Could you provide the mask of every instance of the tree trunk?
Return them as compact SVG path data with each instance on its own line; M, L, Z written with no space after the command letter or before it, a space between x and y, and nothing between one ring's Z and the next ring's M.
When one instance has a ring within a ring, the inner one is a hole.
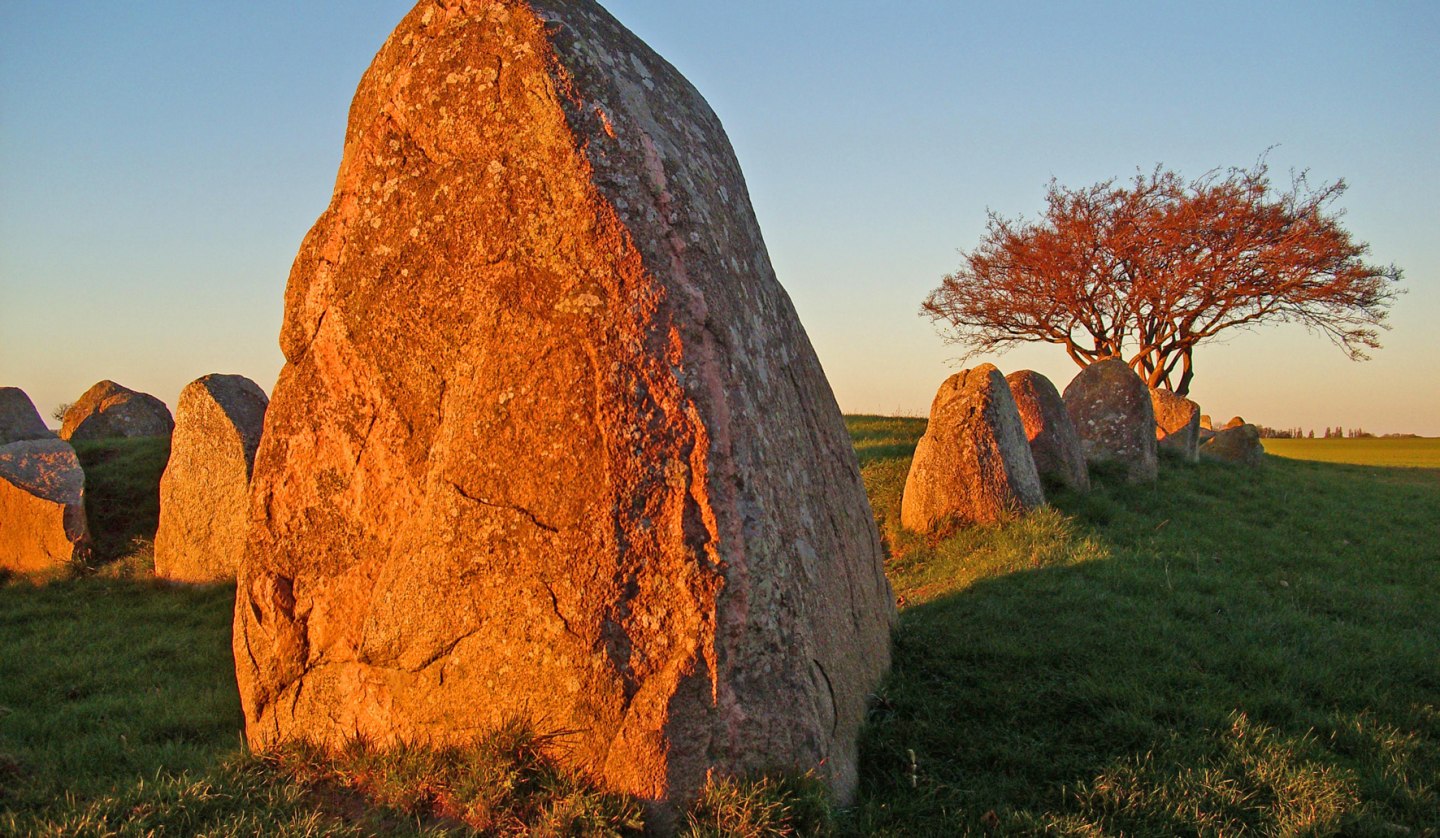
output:
M1175 394L1184 397L1188 396L1189 387L1193 377L1192 357L1193 347L1186 346L1182 351L1183 371L1180 379L1179 386L1174 389Z

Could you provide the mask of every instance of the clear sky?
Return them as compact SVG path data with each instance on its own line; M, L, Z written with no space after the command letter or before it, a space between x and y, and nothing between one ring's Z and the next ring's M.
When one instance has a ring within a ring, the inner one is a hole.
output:
M720 115L741 160L778 275L792 296L845 411L923 414L957 354L917 312L920 301L981 237L987 207L1009 216L1037 214L1049 178L1077 187L1163 163L1190 177L1221 166L1250 165L1268 148L1274 173L1307 167L1317 181L1348 180L1346 227L1372 246L1372 261L1402 266L1406 287L1376 360L1358 365L1302 327L1266 328L1199 351L1192 395L1208 413L1279 426L1337 426L1440 435L1440 2L940 2L607 0L606 7L689 77ZM44 413L106 377L174 403L183 384L208 372L241 372L270 389L283 362L277 346L284 284L300 240L327 203L338 166L348 105L365 66L411 4L405 0L211 0L196 2L0 0L0 384L24 387ZM1037 346L992 359L1004 370L1037 368L1063 387L1077 370L1058 347Z

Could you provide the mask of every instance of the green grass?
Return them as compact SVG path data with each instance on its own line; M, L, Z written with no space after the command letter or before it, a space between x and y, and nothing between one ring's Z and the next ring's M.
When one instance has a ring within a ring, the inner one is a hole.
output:
M1008 526L969 530L939 541L915 536L898 528L898 511L909 455L869 459L862 471L892 556L887 569L903 605L893 672L863 744L861 801L844 825L852 834L955 834L986 831L1080 834L1435 834L1440 828L1440 613L1440 475L1424 471L1340 466L1269 458L1261 469L1165 460L1156 486L1134 486L1102 473L1091 495L1056 495L1051 506ZM878 421L852 419L852 432L876 449L915 443L923 422L888 440Z
M75 442L74 446L85 473L85 498L88 524L92 539L92 565L102 565L124 557L149 542L153 542L159 519L159 481L168 460L170 443L168 437L130 439L122 438Z
M1089 495L1055 494L1051 505L1012 524L963 530L944 538L917 537L898 528L900 493L924 420L850 416L848 421L890 557L886 568L902 603L892 673L881 689L862 743L860 799L849 812L829 812L813 780L790 778L717 779L680 822L690 835L930 835L1028 833L1083 835L1440 835L1440 472L1268 459L1261 469L1165 460L1156 486L1134 486L1103 472ZM244 752L229 641L233 588L171 588L147 579L141 550L109 574L36 585L19 578L0 587L0 835L254 835L531 834L634 834L644 810L559 769L547 737L515 724L466 749L377 752L358 743L338 756L297 748L253 757ZM143 500L164 459L108 448L109 482ZM100 518L143 538L145 510L113 507Z
M141 582L90 577L37 586L18 580L0 590L0 835L143 835L163 828L169 834L232 834L323 835L344 824L326 817L287 784L276 782L261 763L240 757L240 711L229 647L230 614L234 588L167 588Z
M1354 439L1264 439L1263 444L1267 453L1289 459L1393 467L1412 467L1440 469L1440 438L1358 438Z

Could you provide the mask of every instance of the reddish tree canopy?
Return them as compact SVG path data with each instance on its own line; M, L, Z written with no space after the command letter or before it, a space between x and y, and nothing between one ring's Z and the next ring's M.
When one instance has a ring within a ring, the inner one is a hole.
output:
M1396 267L1366 264L1367 244L1353 241L1332 206L1346 188L1343 181L1312 189L1302 172L1285 191L1273 190L1264 161L1251 168L1216 171L1189 182L1159 167L1122 185L1113 180L1077 190L1050 183L1045 214L1039 221L1010 220L991 213L983 239L925 300L921 311L937 322L950 341L970 348L970 354L1001 352L1027 341L1061 344L1080 367L1108 357L1122 357L1153 387L1166 387L1184 396L1193 378L1193 348L1225 330L1292 321L1324 334L1356 360L1375 347L1402 272Z

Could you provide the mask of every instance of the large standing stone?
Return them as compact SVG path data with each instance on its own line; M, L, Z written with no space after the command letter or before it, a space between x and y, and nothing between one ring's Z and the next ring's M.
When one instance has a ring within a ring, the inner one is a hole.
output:
M1173 450L1192 462L1198 459L1198 446L1200 439L1200 408L1196 403L1168 390L1151 389L1150 394L1156 422L1155 432L1158 445L1162 448Z
M1016 404L1006 380L994 365L986 364L954 374L943 383L933 401L927 428L915 450L902 498L901 524L909 529L926 533L948 523L982 523L1006 520L1045 502L1037 470Z
M1090 487L1088 470L1076 431L1058 391L1048 378L1032 370L1021 370L1006 377L1022 421L1038 473L1042 476L1081 492L1088 491Z
M1228 427L1214 432L1213 436L1199 446L1199 453L1206 458L1227 462L1256 466L1263 463L1264 451L1259 432L1255 426L1250 424L1243 424L1233 427Z
M23 390L13 387L0 387L0 446L19 441L55 438L55 434L49 430L28 396Z
M102 380L90 388L64 414L60 435L62 439L76 441L120 437L149 437L170 436L174 426L171 414L165 403L153 396L135 391L108 380Z
M1156 477L1156 442L1154 414L1148 386L1122 359L1111 358L1088 365L1074 378L1064 391L1064 400L1077 432L1088 463L1115 461L1125 465L1130 480L1138 482L1153 481Z
M84 500L84 474L74 451L67 442L53 438L14 442L0 447L0 568L23 572L54 569L88 557L88 538Z
M615 788L655 801L660 814L703 784L707 773L816 769L845 801L856 786L856 738L869 694L887 668L894 610L877 533L844 423L814 352L772 270L736 159L713 112L681 75L590 0L422 0L386 42L357 89L334 197L302 245L288 284L281 344L287 359L270 406L252 482L252 531L238 581L234 650L249 743L261 747L283 740L461 743L516 715L564 735L566 759Z
M154 544L156 576L186 582L203 582L233 579L247 540L249 480L261 435L268 398L260 387L244 376L211 374L190 383L180 393L169 459L160 483L160 516Z

